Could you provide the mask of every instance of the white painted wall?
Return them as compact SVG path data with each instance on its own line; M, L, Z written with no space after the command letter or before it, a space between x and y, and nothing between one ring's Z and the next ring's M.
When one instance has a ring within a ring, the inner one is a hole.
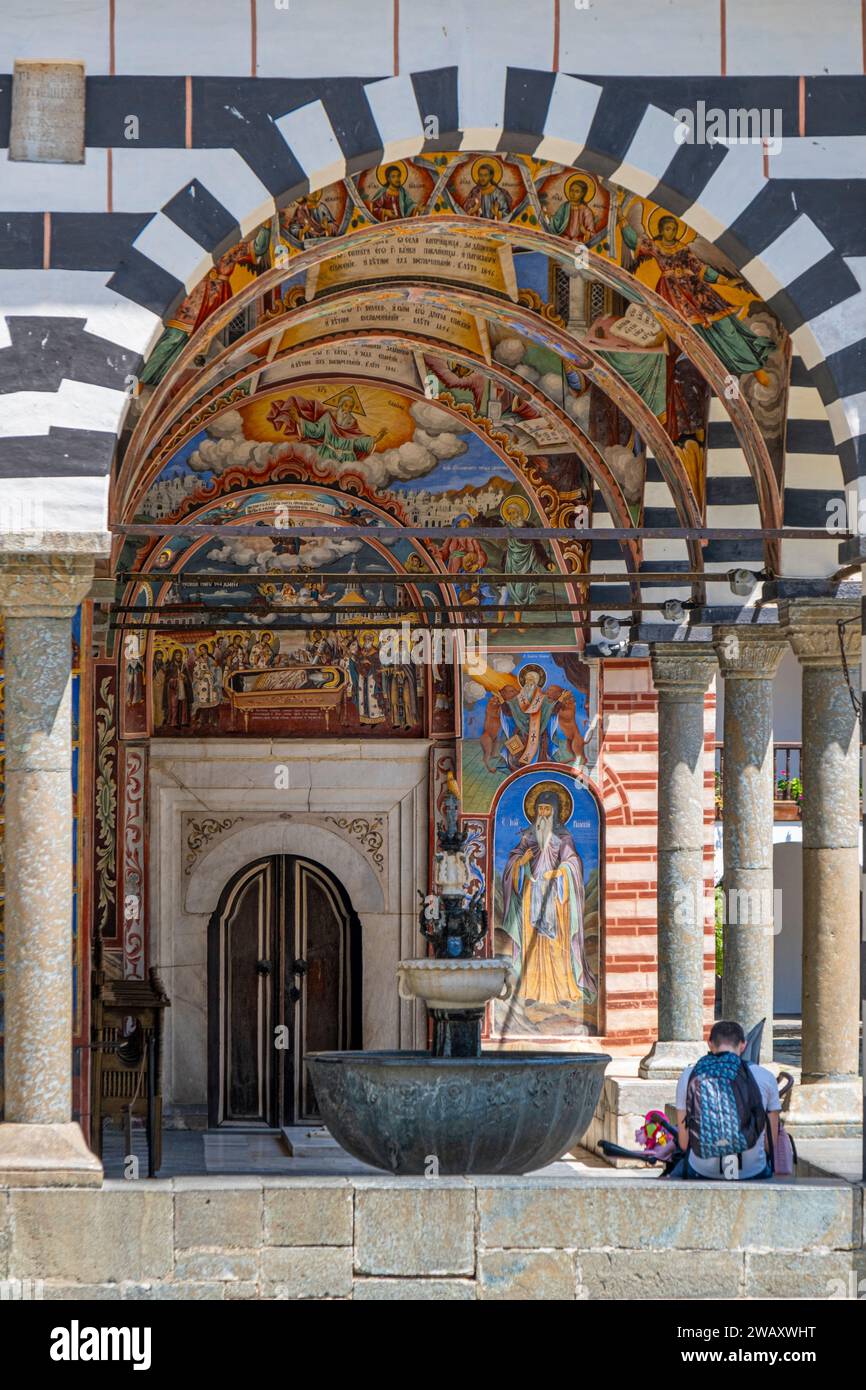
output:
M354 75L370 77L477 61L478 70L491 73L503 65L552 69L557 41L554 0L314 0L148 0L114 0L115 71L119 74L252 75L254 56L256 75L307 78ZM728 75L821 73L832 75L862 72L861 0L765 0L728 0L723 12L716 0L620 0L619 4L559 0L558 68L581 74L721 74L723 58ZM109 0L30 0L24 5L6 2L0 28L0 72L9 72L14 58L84 60L90 75L109 74L111 55Z
M417 921L418 890L426 891L429 743L419 740L362 743L191 739L150 741L149 913L152 959L172 1001L165 1023L164 1088L167 1114L201 1123L207 1112L207 926L222 889L237 870L265 854L298 853L322 863L343 883L362 924L362 1044L367 1049L424 1046L423 1007L398 1000L395 970L400 959L420 954ZM210 837L201 852L190 855L190 823L211 817L229 822L225 830ZM375 817L384 843L378 864L357 829L336 822ZM275 787L275 768L288 767L288 787Z
M801 667L792 649L786 649L774 680L773 697L773 730L774 742L799 742L801 738L802 698ZM725 681L721 679L716 680L716 740L723 741Z

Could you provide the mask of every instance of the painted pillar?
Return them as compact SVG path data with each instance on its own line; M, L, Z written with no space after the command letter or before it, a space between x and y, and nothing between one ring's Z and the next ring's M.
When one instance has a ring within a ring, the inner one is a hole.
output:
M781 616L803 669L801 775L803 783L803 1022L802 1080L805 1084L851 1080L858 1075L860 891L858 840L859 798L859 729L850 691L860 691L860 604L829 599L802 599L783 604Z
M101 1166L85 1146L79 1127L71 1122L72 964L72 824L70 695L71 685L71 618L92 585L93 554L0 554L0 603L5 627L5 968L6 972L5 1123L0 1126L0 1184L26 1172L28 1182L100 1182Z
M788 642L780 628L721 627L714 629L714 644L724 682L723 785L724 916L724 961L722 981L722 1017L738 1021L747 1032L762 1019L766 1019L761 1050L761 1061L773 1058L773 957L774 953L773 844L774 781L773 728L773 678Z
M653 677L658 694L658 856L657 879L658 985L658 1040L640 1066L641 1077L673 1077L705 1051L703 1039L704 1018L705 886L704 880L705 814L704 698L716 669L716 658L709 644L660 643L651 648Z

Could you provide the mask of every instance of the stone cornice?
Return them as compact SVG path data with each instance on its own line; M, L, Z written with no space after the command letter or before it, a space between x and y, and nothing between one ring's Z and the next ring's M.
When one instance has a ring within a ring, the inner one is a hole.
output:
M716 627L713 633L713 644L717 657L721 675L726 679L773 679L788 645L787 632L781 627L745 628L737 625Z
M861 630L859 601L841 602L831 599L817 599L785 602L781 605L780 615L792 646L802 665L810 667L833 667L842 665L843 659L850 665L859 665ZM840 631L838 622L844 622L848 625Z
M717 670L716 656L711 644L656 643L651 648L652 669L654 684L660 696L685 701L702 700Z
M34 551L30 553L0 551L0 612L7 618L33 617L70 618L91 590L96 554L88 553Z

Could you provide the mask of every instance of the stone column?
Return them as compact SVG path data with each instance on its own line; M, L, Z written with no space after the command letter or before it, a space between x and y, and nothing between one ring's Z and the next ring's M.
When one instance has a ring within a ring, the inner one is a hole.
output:
M0 603L5 629L5 883L6 887L5 964L6 972L5 1123L0 1126L0 1185L100 1183L102 1170L71 1117L72 972L72 824L70 695L71 681L71 618L91 586L93 573L92 537L84 536L78 540L82 553L0 553Z
M705 896L704 872L705 816L704 698L716 668L715 656L709 644L655 643L652 654L653 677L658 693L658 851L657 890L658 978L658 1040L640 1065L640 1076L647 1078L673 1077L705 1051L703 1039L704 1010Z
M859 603L827 599L801 599L783 604L781 616L802 666L803 896L803 989L802 1080L806 1085L828 1083L834 1112L839 1109L841 1092L831 1084L841 1082L855 1110L859 1102L858 1073L859 992L858 986L860 891L858 840L860 759L859 731L845 670L856 696L860 690L860 621L852 622L840 633L837 622L860 618Z
M761 1051L762 1062L773 1058L773 821L774 799L773 716L773 679L787 644L783 630L773 627L725 627L714 629L714 644L724 682L723 830L725 915L722 990L722 1016L740 1022L747 1032L762 1019L766 1019Z

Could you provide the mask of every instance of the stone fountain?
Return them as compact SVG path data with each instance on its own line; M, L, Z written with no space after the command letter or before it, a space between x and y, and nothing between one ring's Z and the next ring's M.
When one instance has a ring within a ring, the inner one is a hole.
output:
M459 792L452 777L444 800L446 824L439 830L434 893L422 901L419 918L421 932L434 954L400 962L397 973L401 998L424 1000L432 1026L431 1051L335 1052L309 1055L310 1073L323 1121L339 1144L359 1160L394 1173L407 1175L523 1173L541 1168L570 1152L587 1130L600 1094L609 1057L602 1053L482 1052L481 1036L486 1007L492 999L509 999L517 982L511 959L476 955L489 931L480 887L473 894L466 852L467 832L459 827Z

